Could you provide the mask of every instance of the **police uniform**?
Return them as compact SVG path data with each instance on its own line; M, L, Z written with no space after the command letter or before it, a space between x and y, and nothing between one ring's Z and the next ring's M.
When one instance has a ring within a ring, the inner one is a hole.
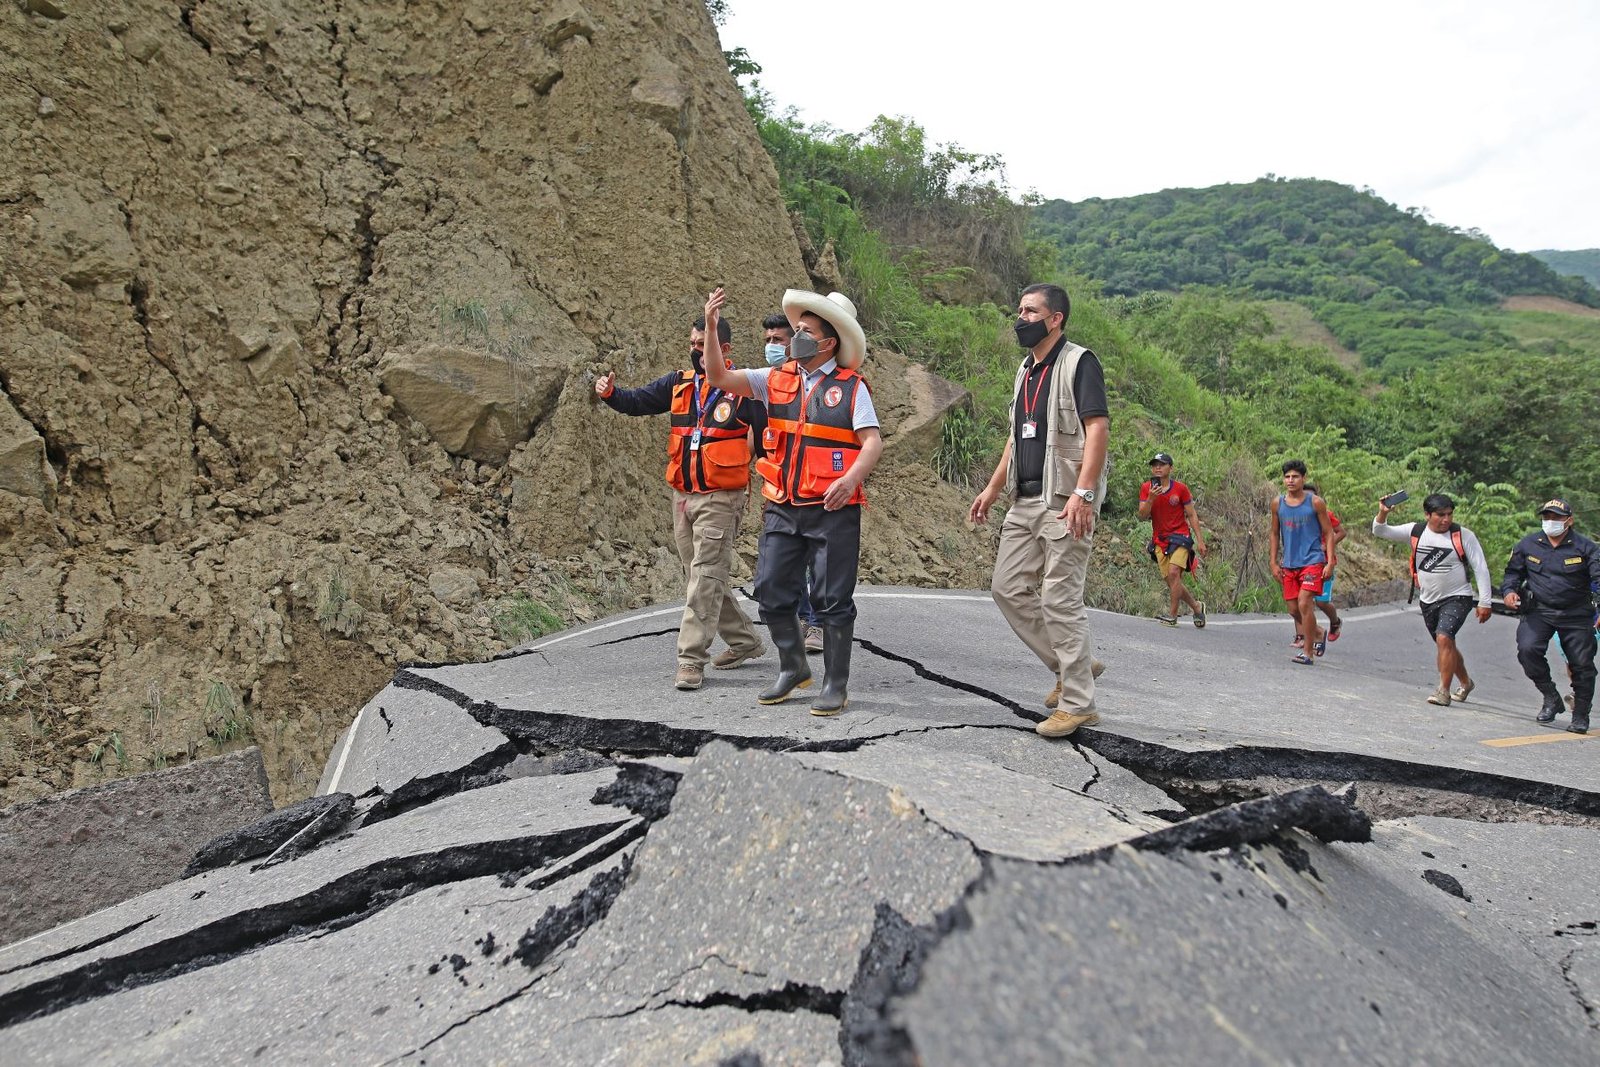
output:
M680 369L637 389L616 389L602 400L614 410L629 415L671 414L666 480L673 489L674 540L687 576L686 602L680 626L677 654L679 665L703 670L713 638L720 634L736 661L761 652L763 644L750 619L741 610L728 584L732 553L747 500L751 454L750 438L765 431L766 414L758 402L713 389L697 372Z
M1517 659L1545 700L1537 720L1550 723L1563 707L1545 655L1551 636L1558 636L1572 675L1573 701L1571 732L1586 732L1595 688L1597 643L1594 627L1594 594L1600 590L1600 547L1569 528L1558 546L1543 531L1527 535L1514 547L1504 573L1500 594L1517 592L1522 598L1517 636ZM1540 510L1569 516L1571 511L1564 501L1556 500Z

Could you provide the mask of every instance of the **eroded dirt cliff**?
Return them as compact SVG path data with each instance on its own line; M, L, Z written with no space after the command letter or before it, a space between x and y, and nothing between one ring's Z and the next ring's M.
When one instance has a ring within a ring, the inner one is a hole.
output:
M308 795L334 736L401 662L473 659L517 642L545 604L568 622L681 594L670 542L660 420L624 419L595 404L590 383L603 366L635 385L684 362L687 329L710 285L729 284L739 360L757 362L759 323L785 287L811 283L775 180L699 0L420 3L210 0L186 5L14 0L0 10L0 681L0 804L253 742L262 745L278 803ZM966 496L938 482L927 464L950 393L896 354L875 350L867 365L890 439L866 521L863 578L902 584L983 585L993 553L991 533L963 528ZM745 576L755 555L755 506L740 548Z

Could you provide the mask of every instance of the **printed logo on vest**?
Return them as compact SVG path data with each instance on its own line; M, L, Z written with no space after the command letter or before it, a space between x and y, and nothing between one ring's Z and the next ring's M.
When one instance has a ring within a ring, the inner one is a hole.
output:
M830 408L837 407L842 400L843 394L842 389L836 385L827 389L823 397L823 401L824 405Z
M831 452L832 464L832 470L835 472L843 472L844 468L844 456L842 451L835 450Z
M730 401L726 400L722 400L717 405L713 413L713 418L715 422L723 423L729 421L732 411L732 405Z

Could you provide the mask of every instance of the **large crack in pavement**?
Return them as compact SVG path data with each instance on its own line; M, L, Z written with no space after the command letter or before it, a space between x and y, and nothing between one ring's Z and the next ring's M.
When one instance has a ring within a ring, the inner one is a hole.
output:
M292 935L304 935L325 927L350 925L411 894L435 885L546 865L575 852L625 824L617 821L519 838L458 845L428 854L386 858L290 899L239 912L117 956L104 957L0 995L0 1029L122 990L141 986L224 961L267 946Z

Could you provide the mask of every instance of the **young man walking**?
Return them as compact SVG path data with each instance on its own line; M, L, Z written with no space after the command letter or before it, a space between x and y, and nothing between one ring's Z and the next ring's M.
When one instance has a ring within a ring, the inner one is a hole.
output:
M751 622L738 605L729 584L731 558L746 503L753 438L765 428L766 414L758 403L727 394L706 380L707 366L724 367L731 347L731 327L725 322L712 325L718 343L708 342L705 319L696 320L689 333L691 369L674 371L636 389L617 389L615 372L607 372L594 383L597 396L612 409L629 416L671 414L666 480L672 488L674 539L687 576L686 602L680 625L674 686L682 691L700 689L712 639L719 633L730 647L711 664L718 669L732 669L764 652L764 645ZM705 359L708 346L714 355Z
M1314 598L1313 604L1329 619L1325 637L1328 643L1336 642L1341 635L1342 621L1332 601L1335 579L1334 571L1330 568L1324 572L1323 591ZM1339 517L1329 505L1328 516L1332 532L1332 544L1336 551L1347 535ZM1322 496L1315 485L1307 484L1304 490L1314 496ZM1293 641L1294 647L1302 647L1303 640L1297 629Z
M1054 712L1035 728L1042 737L1057 738L1098 723L1089 622L1083 595L1094 527L1103 496L1109 428L1109 410L1102 367L1094 353L1067 340L1063 331L1071 308L1067 293L1059 285L1035 284L1023 290L1014 329L1018 343L1028 353L1015 375L1008 442L994 474L969 508L969 521L984 524L1002 489L1009 492L1013 502L1004 519L992 582L992 595L1003 616L1024 643L1054 675L1057 683L1045 702Z
M1452 701L1465 701L1474 688L1456 640L1456 634L1474 608L1473 581L1476 585L1476 613L1479 624L1486 623L1491 614L1492 583L1484 554L1474 532L1453 522L1454 500L1440 492L1424 498L1425 522L1388 526L1385 521L1391 509L1380 500L1371 531L1381 539L1411 544L1410 572L1420 591L1422 619L1437 648L1438 687L1426 698L1429 704L1448 707ZM1451 692L1451 679L1459 679L1459 686ZM1471 565L1472 581L1468 578L1467 566Z
M1273 578L1281 583L1284 597L1297 621L1302 647L1293 658L1295 664L1314 665L1314 657L1323 655L1326 643L1316 621L1315 597L1321 592L1325 573L1335 565L1331 526L1325 501L1305 490L1306 467L1303 461L1293 458L1282 465L1284 492L1273 501L1270 535Z
M863 483L881 456L883 440L867 383L857 370L866 355L866 337L846 296L789 290L783 296L783 309L793 329L788 361L778 367L753 370L708 368L712 386L766 403L768 422L764 456L757 464L766 500L756 579L756 599L780 656L779 677L757 697L760 704L779 704L812 682L797 608L810 571L812 603L824 631L824 684L810 706L812 715L835 716L846 708L856 606L853 598L858 572ZM711 293L704 307L707 325L719 322L726 295L720 287Z
M1564 707L1551 676L1546 651L1552 635L1558 636L1571 674L1573 703L1569 732L1587 734L1597 672L1595 664L1597 645L1594 621L1595 594L1600 591L1600 550L1593 541L1573 532L1574 512L1565 499L1552 499L1540 508L1541 530L1524 537L1513 549L1501 585L1506 607L1521 613L1517 634L1517 657L1526 675L1540 692L1544 702L1535 719L1549 726Z
M1151 477L1141 488L1138 517L1151 521L1153 548L1156 560L1169 591L1168 612L1154 616L1157 621L1169 626L1177 626L1180 602L1189 606L1195 628L1203 628L1206 623L1204 604L1193 596L1184 584L1183 577L1192 570L1207 551L1190 490L1184 483L1172 477L1173 459L1162 451L1150 460Z

